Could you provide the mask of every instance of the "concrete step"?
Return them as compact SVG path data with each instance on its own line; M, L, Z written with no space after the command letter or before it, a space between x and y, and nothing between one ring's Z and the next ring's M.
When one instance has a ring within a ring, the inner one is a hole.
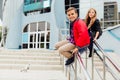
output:
M35 70L31 70L27 72L21 72L17 70L0 70L0 80L67 80L66 76L65 75L62 71L52 71L54 70L44 71L45 70L39 71Z
M0 64L28 64L29 63L33 64L37 64L44 65L42 64L50 65L48 64L55 65L59 65L60 64L60 60L31 60L17 59L0 59Z
M31 60L46 60L55 61L53 60L59 61L60 59L60 57L58 56L44 56L46 55L42 56L38 56L24 55L0 55L0 60L3 59L18 59Z
M59 52L48 50L0 50L1 51L0 56L0 69L17 69L19 70L23 68L28 64L30 64L30 69L33 70L61 70L63 69L61 64L60 63L60 57L58 53Z
M18 52L23 53L27 53L25 52L30 53L49 53L47 52L52 53L56 53L58 51L56 50L57 51L53 50L43 49L17 49L19 50L12 49L14 50L10 49L0 49L0 52L3 53L14 53L12 52L16 53L20 53Z
M16 52L12 51L14 52L0 52L0 55L18 55L31 56L59 56L59 54L57 53L52 53L48 52L44 53L38 52L39 53L31 52Z
M30 70L62 70L62 66L60 65L44 65L34 64L30 64L29 69ZM0 64L0 69L4 69L17 70L21 70L25 68L27 68L25 67L29 64Z
M103 68L103 63L102 62L96 54L94 54L94 64L97 70L99 70L101 73L104 69Z

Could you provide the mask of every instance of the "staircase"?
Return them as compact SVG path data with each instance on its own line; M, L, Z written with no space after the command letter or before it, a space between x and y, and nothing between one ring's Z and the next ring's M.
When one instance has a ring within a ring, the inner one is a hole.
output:
M94 66L95 66L97 70L102 71L103 71L103 63L100 59L95 53L94 56Z
M63 67L60 61L60 57L58 52L57 51L47 50L10 50L0 49L0 80L67 80L67 78L64 73L63 71Z
M61 70L63 69L61 64L60 63L60 57L58 53L58 52L50 50L0 50L0 69L7 69L22 70L20 69L25 68L29 63L29 69L32 70Z
M117 76L120 76L119 73L115 68L106 57L105 62L108 67L105 67L105 79L108 80L115 80L111 73L109 72L112 71L115 76L120 79L120 77ZM96 70L101 74L99 74L102 78L103 80L104 73L103 75L104 71L104 67L103 63L100 59L95 53L94 56L94 65L96 68ZM115 53L112 53L108 54L107 52L107 55L113 57L111 59L115 65L115 62L113 59L117 59L117 57ZM99 51L99 55L103 58L102 52L101 54ZM116 63L119 63L119 60L118 62L119 59L116 61ZM97 80L99 80L98 77ZM112 54L113 54L113 55L112 56ZM117 79L116 78L116 80L117 80Z

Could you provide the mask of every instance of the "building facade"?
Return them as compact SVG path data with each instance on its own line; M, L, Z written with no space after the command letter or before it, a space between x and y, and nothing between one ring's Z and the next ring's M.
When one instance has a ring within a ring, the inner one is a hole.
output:
M2 1L4 0L0 0L0 19L2 19Z
M42 49L40 48L47 49L52 49L54 48L54 44L58 41L59 32L59 28L64 28L65 15L64 10L65 12L64 1L62 0L57 1L55 0L13 0L11 3L11 0L4 0L3 4L3 21L4 27L6 27L8 28L6 40L5 47L8 48L18 48L22 47L24 49ZM59 9L60 8L62 9Z
M116 25L120 22L119 19L119 14L117 4L118 6L117 2L105 2L104 5L104 25L107 29L107 27Z
M88 1L82 0L11 0L3 0L3 4L2 9L3 17L2 22L3 20L3 27L7 27L7 32L5 43L5 48L11 48L15 49L19 48L26 49L54 49L54 44L60 40L61 40L61 36L68 33L69 32L63 31L69 28L69 22L67 18L66 17L65 10L69 7L71 6L77 8L77 10L81 19L84 19L87 12L90 7L92 7L96 9L98 13L98 20L99 18L101 22L102 21L104 20L104 0L95 1L93 0L86 0ZM93 4L94 2L94 6Z

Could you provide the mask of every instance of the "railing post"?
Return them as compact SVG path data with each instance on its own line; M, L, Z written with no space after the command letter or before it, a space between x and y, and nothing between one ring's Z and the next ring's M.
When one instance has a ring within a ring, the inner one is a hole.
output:
M77 54L79 53L75 54L75 76L74 80L77 80Z
M86 63L86 69L87 69L87 48L85 52L86 52L85 54L86 56L86 60L85 58L86 61L85 60Z
M94 49L92 49L92 80L94 80ZM94 46L94 45L93 44L93 46Z
M67 77L67 67L65 67L65 74Z
M105 63L105 55L103 53L103 80L107 79L106 78L106 74Z
M68 80L70 80L70 70L71 70L69 65L68 77Z

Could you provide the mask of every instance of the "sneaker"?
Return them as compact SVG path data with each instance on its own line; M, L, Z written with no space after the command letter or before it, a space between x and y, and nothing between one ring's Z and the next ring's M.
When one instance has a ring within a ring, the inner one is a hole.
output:
M89 58L92 57L92 54L89 54Z
M69 65L74 62L74 56L70 58L66 61L65 65L67 65L65 66Z
M97 52L94 48L94 53L98 53Z
M92 52L96 53L98 52L94 49L94 51ZM91 54L90 52L89 57L92 57L92 53Z

